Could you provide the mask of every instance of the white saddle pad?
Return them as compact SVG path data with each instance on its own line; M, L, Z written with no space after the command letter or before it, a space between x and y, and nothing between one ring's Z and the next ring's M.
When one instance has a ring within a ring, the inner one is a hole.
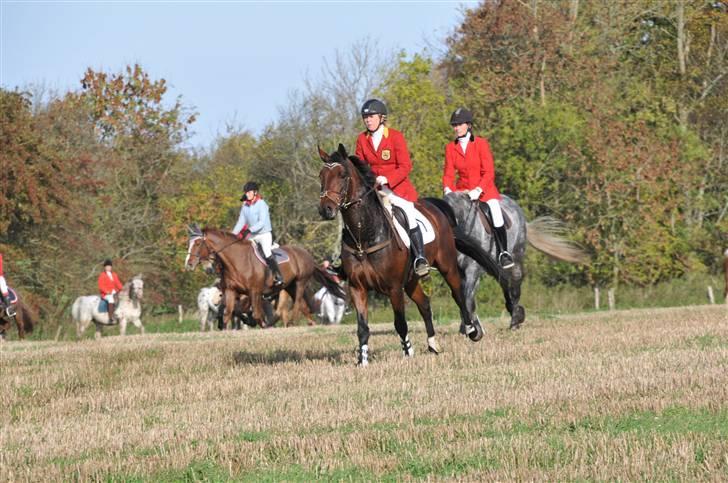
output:
M414 209L416 214L415 219L422 233L423 238L423 242L425 245L435 240L435 233L432 225L425 215L415 208ZM401 226L398 220L393 216L396 230L407 248L410 248L409 230L406 228ZM385 205L390 211L391 215L391 206Z

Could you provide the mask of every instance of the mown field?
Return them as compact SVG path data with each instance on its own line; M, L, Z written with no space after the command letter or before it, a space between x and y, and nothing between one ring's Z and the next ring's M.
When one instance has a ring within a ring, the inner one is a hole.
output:
M493 480L728 480L728 305L551 316L530 316L522 331L508 332L505 318L488 319L486 338L478 344L461 338L454 323L437 326L445 354L436 356L423 353L425 334L421 323L411 323L417 356L405 361L391 324L373 325L372 363L366 370L355 367L355 326L254 330L231 333L170 333L108 337L102 340L8 342L0 346L0 480L208 481L489 479Z

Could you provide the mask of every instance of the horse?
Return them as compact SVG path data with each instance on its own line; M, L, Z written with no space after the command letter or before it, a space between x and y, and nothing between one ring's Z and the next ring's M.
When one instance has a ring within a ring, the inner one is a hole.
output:
M118 318L121 335L125 335L128 322L132 323L144 334L145 330L140 318L141 314L141 307L140 302L143 297L143 281L141 273L125 283L119 295L115 313ZM117 325L109 322L108 312L99 311L102 299L99 295L79 296L74 302L71 310L73 319L76 324L78 340L93 320L96 327L95 339L101 338L103 326Z
M323 287L314 295L318 308L319 319L325 324L340 324L343 317L346 305L345 299L337 297Z
M10 318L5 307L0 304L0 343L5 341L7 331L14 322L18 331L18 339L23 340L26 334L33 331L37 316L34 311L18 298L11 304L15 306L15 315Z
M321 186L319 213L323 219L332 220L340 212L344 223L341 252L342 265L349 283L349 291L357 314L358 366L368 366L369 337L367 295L370 288L389 297L394 314L394 324L405 357L413 357L414 350L408 335L408 327L405 315L404 292L415 302L426 326L428 351L437 354L442 351L436 340L429 298L422 289L419 278L412 270L409 251L398 236L393 221L375 189L375 176L368 165L355 156L349 156L343 145L339 144L338 150L329 155L319 147L319 154L324 164L319 173ZM453 232L455 220L448 206L441 200L425 197L414 204L418 210L425 215L434 229L435 239L425 245L426 258L441 274L451 289L451 293L460 310L461 323L467 328L469 338L475 342L484 336L479 321L473 319L464 300L457 263L457 252Z
M187 270L194 270L199 263L210 263L214 258L222 265L222 278L225 328L229 325L235 303L239 295L247 295L250 299L253 318L260 327L265 327L262 296L267 295L270 299L284 289L294 301L294 311L301 311L308 320L313 323L312 315L304 301L304 292L311 278L315 278L320 282L343 296L343 293L334 280L320 267L316 266L310 253L301 247L289 245L274 250L275 256L286 255L289 259L285 263L279 262L283 283L281 287L274 287L272 275L266 264L257 256L254 242L248 240L238 239L235 235L213 228L200 229L195 226L189 227L190 237L187 256L184 263Z
M525 320L525 308L519 304L524 273L523 266L527 241L538 250L555 259L573 263L585 263L588 257L582 250L561 236L563 232L562 223L552 217L543 217L527 222L524 212L514 200L505 195L501 195L501 207L507 222L508 248L513 257L514 265L511 269L503 269L497 261L497 248L490 230L490 226L477 202L471 201L467 194L462 192L452 192L445 196L444 200L452 209L457 220L456 237L456 244L461 252L456 259L464 280L464 291L469 310L475 314L475 294L479 285L481 275L488 273L496 279L501 287L505 300L505 306L511 316L510 329L518 329ZM465 329L461 325L461 332Z

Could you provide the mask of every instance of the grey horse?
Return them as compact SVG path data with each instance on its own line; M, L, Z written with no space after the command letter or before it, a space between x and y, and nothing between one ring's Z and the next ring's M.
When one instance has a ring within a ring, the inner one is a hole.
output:
M515 265L509 269L503 269L497 262L497 250L493 237L485 228L485 217L477 202L471 201L466 193L453 192L445 196L445 202L453 209L457 224L455 232L456 244L460 253L458 257L458 265L463 277L463 289L468 311L475 314L475 294L480 282L480 276L487 272L497 280L504 294L506 308L511 315L510 328L515 330L525 321L525 308L519 304L521 293L521 284L524 276L523 265L527 242L538 250L555 259L573 263L585 263L588 258L585 252L563 237L564 230L562 222L550 217L540 217L528 223L521 207L509 197L502 195L501 206L507 221L508 248L513 257ZM466 329L461 326L461 332Z

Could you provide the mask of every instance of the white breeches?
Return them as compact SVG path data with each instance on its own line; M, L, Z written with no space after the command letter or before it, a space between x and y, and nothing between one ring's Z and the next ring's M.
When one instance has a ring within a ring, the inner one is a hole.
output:
M9 292L7 284L4 276L0 275L0 291L3 295L7 295Z
M493 223L495 227L500 227L504 225L504 220L501 209L499 199L490 199L486 201L490 209Z
M398 196L387 186L383 186L380 191L385 194L391 203L393 205L403 209L408 219L409 229L413 229L418 227L416 220L416 212L413 203Z
M272 232L250 235L250 239L259 245L266 259L272 255Z
M115 294L111 293L104 296L104 300L105 300L109 303L114 304L115 302Z

